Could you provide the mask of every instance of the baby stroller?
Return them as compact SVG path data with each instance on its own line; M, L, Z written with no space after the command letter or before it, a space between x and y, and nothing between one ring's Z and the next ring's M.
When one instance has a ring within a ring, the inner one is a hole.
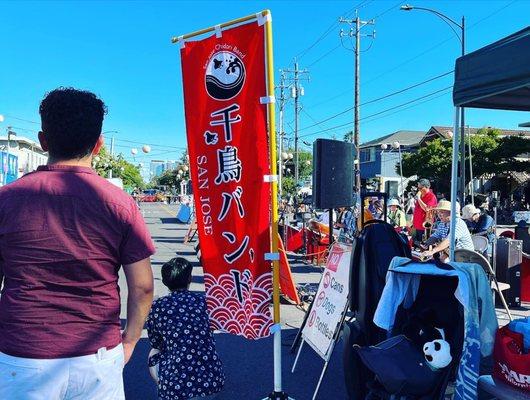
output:
M491 354L497 324L492 297L488 289L487 279L481 267L475 264L454 263L448 264L434 262L426 263L413 262L405 258L396 257L390 265L388 278L374 317L374 324L386 330L389 338L376 346L356 347L360 362L359 368L368 370L372 375L372 379L366 381L363 399L430 400L444 400L449 381L456 380L454 399L476 399L481 354L486 356Z
M345 372L345 383L350 399L364 399L366 392L364 383L373 377L367 369L363 368L357 354L353 349L354 345L364 346L377 344L386 338L386 332L373 324L373 316L385 285L385 279L390 262L395 256L404 257L410 257L410 248L390 224L380 220L371 220L366 223L359 236L354 240L351 263L350 288L350 310L354 313L355 321L345 322L343 336L345 343L345 350L343 354L343 360Z

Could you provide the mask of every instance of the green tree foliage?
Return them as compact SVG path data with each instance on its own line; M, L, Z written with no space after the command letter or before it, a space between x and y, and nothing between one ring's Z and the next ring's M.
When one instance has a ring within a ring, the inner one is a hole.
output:
M287 176L282 178L282 186L283 194L286 195L294 195L295 193L296 188L295 186L294 177L290 176Z
M282 160L281 164L283 169L282 188L283 193L291 195L296 193L296 183L294 179L295 162L294 157L292 159ZM299 149L299 178L300 184L310 179L312 175L313 167L312 153L310 151ZM288 149L284 152L294 154L294 149Z
M126 161L121 154L113 157L104 146L93 160L93 166L97 173L104 178L108 178L111 170L113 178L121 178L123 182L124 187L133 189L134 188L144 189L145 185L140 173L138 167Z
M530 153L530 140L524 137L516 136L499 137L500 130L491 128L481 128L475 135L471 135L471 145L474 178L493 173L498 174L510 171L530 171L530 162L518 158L521 154ZM427 178L435 182L438 190L443 191L449 191L451 175L452 141L436 139L414 153L403 154L403 176L408 177L415 175ZM467 168L467 179L470 179L469 168ZM466 142L466 151L470 143ZM470 160L466 157L466 166ZM396 170L399 174L399 166L397 165Z

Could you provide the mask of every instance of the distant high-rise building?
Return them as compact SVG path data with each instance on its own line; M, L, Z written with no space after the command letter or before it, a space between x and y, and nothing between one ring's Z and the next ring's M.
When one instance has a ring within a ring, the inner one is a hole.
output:
M151 160L150 163L150 172L151 178L153 178L159 176L164 172L165 162L166 161L160 160Z

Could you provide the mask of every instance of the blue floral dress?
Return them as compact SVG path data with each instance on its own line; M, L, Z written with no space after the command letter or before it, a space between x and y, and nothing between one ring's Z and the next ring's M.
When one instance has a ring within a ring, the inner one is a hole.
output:
M147 327L149 339L152 347L161 351L149 359L149 367L158 364L159 369L158 396L159 400L181 400L207 396L218 392L222 389L225 379L221 362L216 352L214 338L210 328L205 299L202 294L188 291L175 291L168 295L158 299L154 302L147 320Z

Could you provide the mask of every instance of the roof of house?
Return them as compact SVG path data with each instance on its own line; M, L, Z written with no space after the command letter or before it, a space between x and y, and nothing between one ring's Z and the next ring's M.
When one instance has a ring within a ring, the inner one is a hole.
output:
M11 136L9 139L8 136L0 136L0 141L8 141L15 143L23 143L32 147L37 151L43 152L42 148L41 148L40 144L33 140L26 137L21 136L17 135L18 136Z
M432 131L437 132L442 138L448 139L452 137L450 133L455 129L453 127L443 126L433 126L429 129L428 133L432 133ZM513 130L498 128L490 127L486 128L498 129L501 133L499 134L502 136L517 136L521 135L525 136L530 137L530 131L526 130ZM484 128L476 128L470 127L466 129L466 133L476 134L478 130Z
M427 132L421 131L400 130L385 136L381 137L368 142L361 144L361 148L376 146L380 146L380 145L385 143L390 144L396 141L405 146L411 146L418 145Z

